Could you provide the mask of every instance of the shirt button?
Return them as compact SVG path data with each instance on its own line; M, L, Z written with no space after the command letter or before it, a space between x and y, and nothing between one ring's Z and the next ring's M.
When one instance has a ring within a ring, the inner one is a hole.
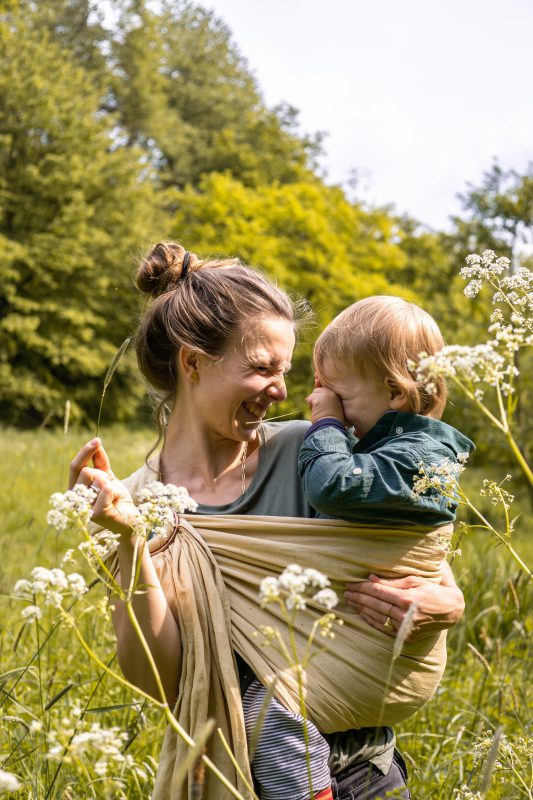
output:
M353 473L354 475L358 475L362 474L363 470L361 469L363 468L357 467L355 469L354 467Z
M397 427L395 430L396 434L400 435L401 434L403 433L403 428L401 427Z

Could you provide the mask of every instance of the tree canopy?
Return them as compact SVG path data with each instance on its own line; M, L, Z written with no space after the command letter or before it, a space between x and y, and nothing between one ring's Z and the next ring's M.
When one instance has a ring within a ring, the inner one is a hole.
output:
M531 230L533 199L531 167L524 176L492 167L480 187L470 187L464 198L464 213L447 235L431 232L409 217L398 217L391 208L370 208L348 197L340 187L329 185L316 168L323 134L302 134L294 107L267 108L252 71L234 43L228 27L211 12L187 0L153 3L143 0L111 0L106 5L92 0L12 0L3 3L0 15L0 239L0 415L5 422L23 425L61 418L65 401L70 399L76 417L87 422L95 419L104 377L114 352L134 328L139 306L132 279L136 258L154 241L174 237L201 255L237 256L273 276L284 288L311 301L317 326L303 332L288 409L300 408L311 381L310 346L316 332L347 304L372 293L398 294L419 302L435 315L449 340L468 340L476 321L490 313L486 302L466 303L457 271L467 251L488 246L507 253ZM118 370L105 407L110 419L137 419L143 390L130 355Z

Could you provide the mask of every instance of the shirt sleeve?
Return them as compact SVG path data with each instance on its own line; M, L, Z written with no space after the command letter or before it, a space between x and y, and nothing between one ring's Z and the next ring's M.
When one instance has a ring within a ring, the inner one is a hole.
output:
M347 432L339 430L336 426L324 426L307 435L300 451L299 471L308 501L316 510L325 515L349 519L352 509L357 514L357 508L363 505L367 507L388 505L389 508L410 506L415 510L423 510L414 499L412 492L414 477L418 473L420 460L429 463L440 461L447 453L440 453L436 442L427 444L409 436L390 440L381 447L370 453L353 453L351 440ZM431 504L436 505L434 499Z

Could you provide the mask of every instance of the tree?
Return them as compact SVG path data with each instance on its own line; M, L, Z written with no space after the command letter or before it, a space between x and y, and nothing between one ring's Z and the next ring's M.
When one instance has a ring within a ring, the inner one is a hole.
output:
M277 180L284 182L296 180L307 170L320 145L320 137L306 138L297 134L297 115L293 108L284 106L272 112L265 107L255 80L233 41L229 29L212 12L183 0L161 3L157 11L152 11L144 0L135 0L124 5L117 33L113 36L112 91L113 100L130 143L136 143L144 147L167 183L181 188L188 183L196 184L202 175L214 171L227 171L248 185Z
M13 15L1 24L0 41L3 69L0 75L0 237L3 254L0 272L0 417L15 423L38 423L49 415L60 416L66 399L72 400L74 413L95 415L103 377L115 349L131 328L136 302L131 286L131 250L152 236L158 204L138 151L124 148L114 139L112 119L99 117L99 95L82 69L56 44L45 30L32 30L21 16Z

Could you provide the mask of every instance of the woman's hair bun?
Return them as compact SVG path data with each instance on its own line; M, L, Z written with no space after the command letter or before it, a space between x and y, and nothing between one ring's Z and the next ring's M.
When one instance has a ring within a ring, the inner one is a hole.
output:
M184 258L187 252L181 244L173 242L158 242L142 260L139 266L136 279L137 288L143 293L153 297L161 295L178 282L182 276ZM198 268L201 264L195 254L189 253L187 269L188 272Z

